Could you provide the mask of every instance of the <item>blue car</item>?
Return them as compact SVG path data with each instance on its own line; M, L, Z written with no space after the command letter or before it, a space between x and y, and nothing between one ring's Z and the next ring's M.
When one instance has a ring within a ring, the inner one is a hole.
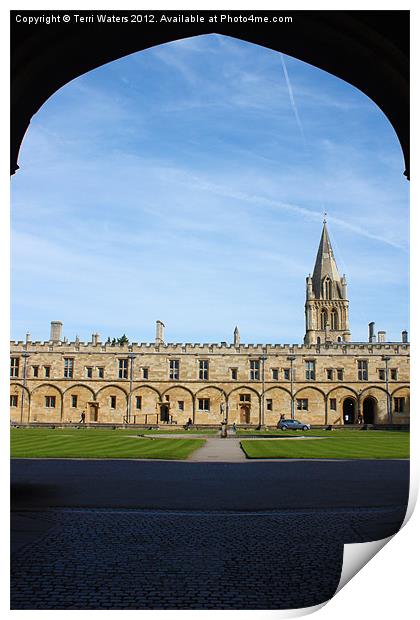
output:
M301 430L305 431L310 429L310 425L306 423L303 423L297 420L289 419L281 419L277 424L277 428L279 428L284 431L285 430Z

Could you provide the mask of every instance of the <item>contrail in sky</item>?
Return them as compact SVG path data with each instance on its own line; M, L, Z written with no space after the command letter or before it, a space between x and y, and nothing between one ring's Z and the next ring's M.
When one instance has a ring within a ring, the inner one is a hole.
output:
M284 54L280 53L281 60L284 74L289 94L290 101L295 115L296 121L300 131L305 147L307 147L306 139L302 123L299 114L294 97L292 87L287 70L283 55Z

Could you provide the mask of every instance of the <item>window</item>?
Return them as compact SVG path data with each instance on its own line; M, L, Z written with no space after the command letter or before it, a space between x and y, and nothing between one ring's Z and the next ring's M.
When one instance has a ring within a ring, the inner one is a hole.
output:
M198 401L198 410L207 412L210 411L210 399L206 398L199 398Z
M337 369L337 380L339 381L343 381L344 372L343 369Z
M86 377L88 378L92 378L93 376L93 367L86 367Z
M330 279L328 278L326 278L324 282L324 298L327 299L331 299L332 297L332 283Z
M136 409L141 409L142 403L142 397L140 396L136 396Z
M379 372L379 380L384 381L385 381L386 377L385 369L379 369L378 374Z
M368 362L365 360L358 360L358 380L361 381L367 381L368 379Z
M289 368L285 368L284 370L283 368L284 380L289 381L290 381L290 370Z
M238 373L238 369L236 368L231 368L231 379L233 380L237 380Z
M393 381L397 381L398 379L398 369L391 369L390 374L391 372L391 380Z
M19 358L17 357L11 357L10 376L13 377L18 377L19 373Z
M266 402L266 407L268 411L272 411L273 407L273 403L272 399L267 399Z
M333 380L333 371L332 369L327 369L326 371L328 381L329 380Z
M115 395L111 395L110 398L110 408L112 409L116 409L116 400L117 400Z
M331 326L333 330L337 330L338 328L338 315L336 310L333 310L331 314Z
M306 368L306 380L315 380L315 361L311 360L305 362Z
M170 399L169 395L167 395L166 394L165 399L168 403L170 400Z
M45 396L45 407L48 408L55 408L56 398L55 396Z
M324 308L321 313L321 329L325 329L327 325L328 318L328 314L326 310Z
M127 379L128 377L128 359L126 358L122 358L124 359L119 359L119 378L122 379Z
M394 409L395 413L404 413L404 411L405 399L402 397L394 397Z
M259 360L251 360L250 363L250 380L256 380L256 381L260 380L260 364Z
M308 399L297 399L297 409L300 410L308 410Z
M279 372L277 368L273 368L271 369L272 373L272 379L275 381L277 381L279 377Z
M208 380L209 363L208 360L199 360L199 379L204 380Z
M336 399L335 398L331 398L330 401L330 409L336 411L337 407Z
M71 406L72 408L76 408L77 406L77 399L78 399L77 395L71 395Z
M143 380L148 380L149 376L149 369L145 367L143 367L142 370L142 376Z
M184 401L178 401L178 408L180 411L184 411Z
M175 380L179 379L179 360L170 360L169 365L169 378Z
M49 366L44 366L44 372L45 378L50 378L51 371L51 367Z
M39 366L32 366L32 373L34 378L37 378L39 375Z
M74 364L74 359L72 358L64 358L64 378L73 378Z
M13 407L17 407L18 405L18 395L10 395L10 406Z
M250 394L240 394L240 402L244 402L249 403L251 401L251 397Z
M103 379L104 377L104 369L103 367L99 367L97 368L98 374L98 378Z

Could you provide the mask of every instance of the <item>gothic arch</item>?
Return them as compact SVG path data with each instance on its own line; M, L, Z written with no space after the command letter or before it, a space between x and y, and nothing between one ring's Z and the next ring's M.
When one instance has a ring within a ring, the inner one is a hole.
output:
M219 23L215 28L214 24L160 24L159 29L151 29L148 23L92 24L88 28L72 23L54 26L54 36L45 39L45 27L24 28L12 18L12 73L11 104L13 112L11 130L11 174L18 168L17 162L20 145L32 117L52 94L71 80L100 66L141 50L179 39L214 33L238 38L294 57L330 73L356 87L375 102L387 117L397 134L406 163L407 177L409 164L409 120L408 15L390 10L390 14L370 15L368 11L317 11L301 11L295 25L282 28L282 37L278 37L278 24L267 24L264 30L246 28L240 24ZM28 57L31 62L31 71L27 70ZM389 84L389 88L383 89L383 83ZM373 63L376 72L370 71Z
M265 390L263 394L265 395L272 390L277 389L283 391L290 397L291 397L291 393L288 389L281 386L272 386Z
M63 392L59 387L54 385L55 384L47 383L44 383L40 384L34 388L33 389L31 393L33 394L37 391L43 388L47 387L52 388L58 391L61 397L63 396Z
M390 394L393 398L395 394L401 390L408 390L409 393L410 391L410 386L408 385L403 385L398 387L391 393Z
M158 389L150 385L145 384L141 384L133 388L128 394L129 396L132 395L138 390L144 389L148 389L154 392L158 395L159 400L161 400L163 395L165 392L161 394Z
M328 321L328 311L324 306L321 310L320 315L320 329L323 330L325 329Z
M247 386L241 385L243 386L239 386L231 390L227 395L228 398L235 392L239 390L249 390L256 394L258 397L259 399L260 397L260 393L254 388Z
M107 384L100 388L95 394L95 399L97 400L99 394L104 390L110 388L114 388L119 390L122 391L125 396L126 397L127 397L127 393L125 389L124 389L120 386L116 384Z
M31 393L27 387L20 383L16 382L11 382L9 387L16 386L22 389L26 392L28 397L28 400L30 403Z
M182 385L174 385L166 389L162 392L162 398L168 392L172 390L182 390L186 391L194 400L194 393L188 388Z
M337 311L334 307L331 313L331 329L334 330L338 330L339 328L339 316Z
M346 385L340 385L332 388L325 394L326 398L329 398L332 393L337 390L343 390L351 392L358 401L359 396L357 391L354 389Z
M201 392L210 388L214 389L222 393L225 397L225 399L227 398L226 391L221 388L217 386L210 384L209 385L205 385L204 387L199 389L194 395L194 397L198 397L196 396Z
M76 388L81 387L86 389L90 391L93 397L95 397L95 393L93 389L85 384L81 383L77 383L66 388L63 392L63 395L64 397L69 390L73 390Z
M319 392L323 397L325 401L326 396L324 392L319 388L313 385L305 385L297 390L294 394L294 398L295 397L301 392L305 390L313 390Z

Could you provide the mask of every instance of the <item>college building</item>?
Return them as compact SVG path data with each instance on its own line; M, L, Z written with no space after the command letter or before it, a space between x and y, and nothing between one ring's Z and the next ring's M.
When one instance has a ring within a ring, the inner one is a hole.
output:
M370 323L367 342L351 342L349 303L345 276L339 275L325 220L312 276L306 277L305 335L303 344L241 344L239 329L235 328L232 342L212 344L165 343L164 322L156 321L156 338L154 343L103 343L96 332L90 342L70 341L62 337L62 322L51 322L50 340L43 342L32 342L28 333L25 341L11 342L10 391L11 422L15 424L58 423L78 423L84 414L86 424L184 424L189 420L198 425L217 425L226 418L229 424L275 426L282 415L315 425L372 424L408 425L410 411L408 334L403 330L400 342L388 342L384 331L376 333L374 323Z

